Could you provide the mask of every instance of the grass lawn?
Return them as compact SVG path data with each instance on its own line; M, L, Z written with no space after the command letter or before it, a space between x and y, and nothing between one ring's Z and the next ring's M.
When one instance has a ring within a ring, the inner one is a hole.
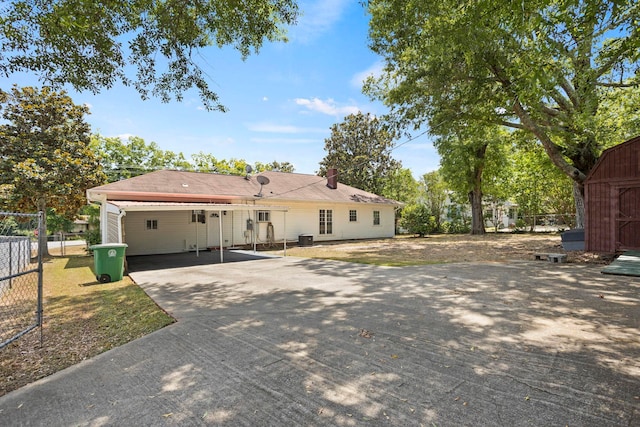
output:
M159 308L127 275L121 281L104 284L98 283L92 270L94 258L85 254L83 249L67 251L67 256L54 256L44 264L44 304L43 345L40 347L40 331L36 329L0 351L0 396L4 394L112 348L123 344L173 323L174 319Z

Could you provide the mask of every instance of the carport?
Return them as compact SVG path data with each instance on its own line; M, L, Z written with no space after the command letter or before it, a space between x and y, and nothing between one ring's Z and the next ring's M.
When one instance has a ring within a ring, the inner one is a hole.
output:
M265 211L265 206L256 205L240 204L198 203L163 202L121 201L109 201L108 204L118 211L115 227L117 231L117 237L118 243L127 243L123 231L122 222L122 218L126 216L127 212L171 212L182 211L196 213L204 215L212 214L211 218L217 218L217 226L220 239L220 243L218 248L220 256L220 263L224 263L224 253L222 217L228 213L231 215L238 211L250 211L252 220L255 224L257 220L257 211ZM283 249L283 253L286 257L287 242L286 239L286 219L287 207L269 206L270 211L284 212L282 225L284 232ZM253 253L257 252L257 238L256 233L251 233L251 244L253 247ZM103 241L113 242L114 238L109 236L108 229L114 227L108 227L102 230L106 235L102 236ZM199 221L195 221L192 226L196 228L196 236L198 236L197 228L202 226ZM196 257L200 256L201 251L197 242L195 252ZM231 233L234 233L235 224L232 219L231 224ZM108 215L105 221L109 221ZM109 208L103 211L108 212ZM112 214L111 218L115 218Z
M193 253L187 252L171 254L127 256L127 269L129 273L134 272L152 271L159 270L198 266L208 266L213 264L228 263L252 261L270 258L279 258L279 256L251 251L252 250L235 250L224 249L224 256L219 257L213 252L193 257Z

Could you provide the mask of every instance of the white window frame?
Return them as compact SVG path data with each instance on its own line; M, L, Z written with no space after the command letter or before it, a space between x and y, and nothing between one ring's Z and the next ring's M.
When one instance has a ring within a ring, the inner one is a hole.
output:
M145 229L149 231L153 231L158 230L158 220L156 219L146 219L145 222Z
M333 209L319 209L319 235L333 235Z
M380 211L378 210L374 210L373 213L373 225L376 226L380 226L381 224Z
M358 210L352 209L350 210L349 211L349 222L356 222L358 221L357 216L358 218L357 211Z
M269 222L271 221L270 216L270 211L266 210L260 210L262 211L257 211L257 221L260 222Z
M203 210L192 210L191 213L190 219L190 223L194 223L198 222L204 224L206 221L206 212Z

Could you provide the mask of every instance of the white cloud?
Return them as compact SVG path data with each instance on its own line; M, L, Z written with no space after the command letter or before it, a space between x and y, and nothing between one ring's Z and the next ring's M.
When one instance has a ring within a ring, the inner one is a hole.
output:
M297 25L290 29L289 33L292 39L305 43L310 41L318 37L332 28L334 24L340 20L347 7L352 3L352 0L318 0L314 1L308 1L304 2L299 5L302 12Z
M313 128L309 128L301 127L290 125L284 125L267 122L260 122L258 123L251 123L247 124L247 129L254 132L275 133L295 134L306 133L315 133L326 132L328 129Z
M265 96L261 99L266 102L267 100L268 102L269 98Z
M313 98L309 99L305 98L296 98L295 101L296 104L304 107L308 110L336 117L345 116L351 114L357 114L360 110L356 105L348 105L340 106L332 99L322 100L318 98Z
M310 138L251 138L250 141L255 143L266 144L279 144L277 145L286 144L297 145L312 144L316 144L322 140Z
M365 70L355 74L351 79L350 84L357 89L361 89L365 80L370 76L377 77L382 76L383 64L381 61L377 61L377 62L373 64Z

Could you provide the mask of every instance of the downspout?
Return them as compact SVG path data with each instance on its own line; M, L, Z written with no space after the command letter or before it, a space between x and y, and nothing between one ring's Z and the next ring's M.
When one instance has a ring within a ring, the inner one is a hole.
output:
M123 243L123 235L122 218L126 215L126 211L122 210L120 210L120 214L119 212L117 219L118 233L118 243L122 244Z
M257 213L255 209L253 211L253 229L252 233L253 239L253 252L256 253L257 251L257 221L256 223L257 217ZM255 205L255 200L254 202L254 207Z
M100 204L100 219L101 243L107 243L108 235L108 229L107 231L108 223L107 200L107 196L103 194L97 194L92 200Z

